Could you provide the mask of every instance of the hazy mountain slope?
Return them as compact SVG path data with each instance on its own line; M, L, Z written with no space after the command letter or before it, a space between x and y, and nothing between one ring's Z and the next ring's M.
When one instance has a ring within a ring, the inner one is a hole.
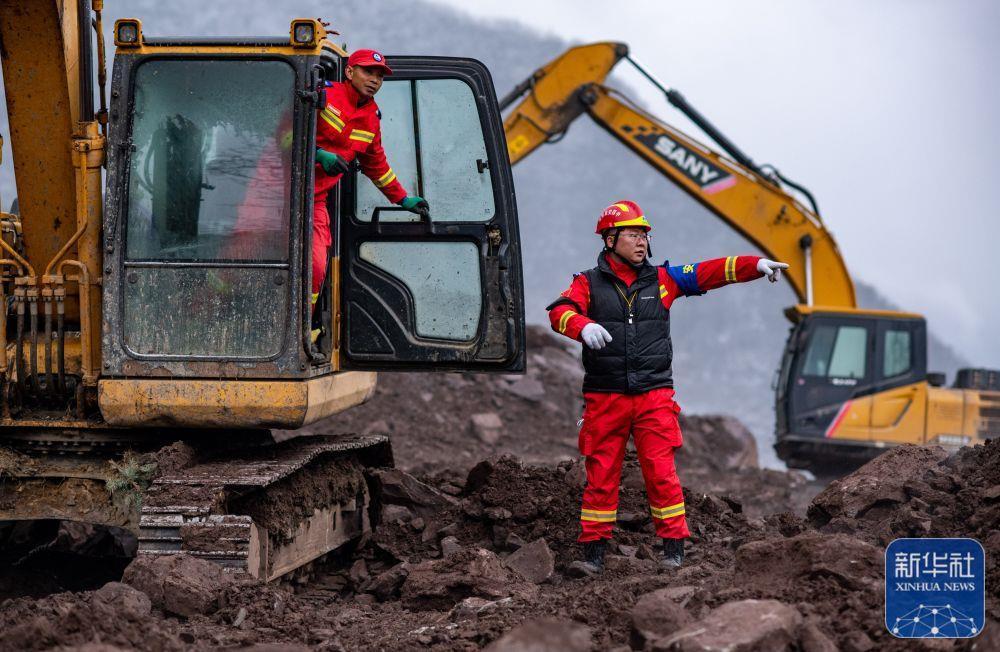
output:
M583 117L559 144L544 147L515 168L522 235L529 321L539 322L545 319L543 307L567 285L572 273L592 266L600 245L592 230L599 211L613 200L627 197L638 201L654 225L653 249L655 261L689 262L711 257L759 252ZM499 95L567 47L564 41L538 34L514 23L477 23L448 9L413 1L389 0L376 3L271 2L248 0L238 3L148 2L108 3L105 26L121 15L139 16L148 35L284 34L292 17L321 16L340 32L350 48L375 47L387 53L473 56L489 65ZM771 383L789 326L780 311L795 301L789 286L757 282L678 302L672 316L676 355L675 368L680 403L689 411L733 414L746 423L759 439L762 464L775 464L771 446L773 424ZM931 351L931 367L951 372L961 363L955 354L935 341ZM7 203L13 195L9 150L0 180L0 190ZM885 305L873 290L860 286L863 305ZM669 121L672 113L658 105L652 109ZM836 215L827 217L836 229Z

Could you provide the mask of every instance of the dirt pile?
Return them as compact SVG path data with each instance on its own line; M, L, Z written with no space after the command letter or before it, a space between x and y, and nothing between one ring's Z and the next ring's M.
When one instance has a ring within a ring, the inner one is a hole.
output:
M498 649L522 649L541 626L582 641L585 633L594 649L614 648L703 650L738 644L739 649L835 650L912 649L910 643L890 637L882 623L883 532L913 525L909 513L930 515L934 536L977 536L986 545L988 558L997 556L995 497L1000 495L997 456L1000 445L991 443L942 459L934 449L900 449L887 461L907 478L901 483L874 476L881 466L873 463L817 497L810 510L813 522L786 512L759 517L748 514L734 497L686 491L687 512L693 532L685 566L676 571L660 571L642 487L623 485L620 528L608 556L604 575L579 581L565 576L565 567L578 553L575 542L581 473L575 460L548 467L530 466L509 455L478 463L464 479L451 472L416 478L397 472L387 474L389 503L374 535L280 586L236 581L216 589L211 609L185 617L168 614L163 597L152 600L128 586L111 584L100 591L9 601L0 606L0 627L7 633L0 647L30 649L97 641L128 647L141 629L144 648L171 649L194 646L303 645L321 649L473 649L492 644ZM973 643L987 650L999 628L996 567L991 567L987 631ZM980 502L981 510L956 506L955 494ZM972 649L968 641L952 648Z
M898 448L821 492L798 474L758 469L752 437L732 418L684 416L685 446L677 456L692 536L683 568L661 571L639 465L631 452L624 465L618 528L602 576L584 579L568 578L565 567L580 554L575 542L584 472L576 454L576 420L579 410L579 365L574 353L543 332L532 331L532 374L521 380L499 376L384 376L374 403L321 428L343 430L395 430L396 461L404 469L371 474L383 506L380 524L372 534L277 585L214 581L195 560L177 558L156 574L141 560L126 573L133 586L112 583L97 591L0 601L0 649L38 649L91 643L158 650L265 645L306 646L313 649L627 649L791 649L809 652L913 649L909 642L892 638L882 625L883 546L897 536L976 536L988 550L988 625L980 637L951 649L1000 649L1000 442L948 455L934 448Z

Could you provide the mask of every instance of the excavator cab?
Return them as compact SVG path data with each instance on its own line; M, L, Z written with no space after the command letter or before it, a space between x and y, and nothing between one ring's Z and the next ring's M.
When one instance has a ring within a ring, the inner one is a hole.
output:
M384 147L398 177L412 192L428 198L432 212L418 217L390 204L367 178L353 168L330 194L328 206L335 235L326 283L314 309L310 291L316 111L325 107L324 83L340 80L345 53L315 40L297 45L293 39L213 42L142 38L119 44L112 77L104 231L104 323L99 401L102 416L110 425L140 427L168 424L193 427L296 428L363 401L372 391L375 370L431 369L517 371L524 367L524 315L515 201L500 114L488 69L476 60L452 58L392 57L394 72L379 94Z
M776 447L780 457L791 467L808 469L821 473L837 473L865 462L892 444L913 442L913 432L923 432L927 411L926 322L921 316L909 313L883 311L824 309L799 305L785 312L793 322L776 384Z

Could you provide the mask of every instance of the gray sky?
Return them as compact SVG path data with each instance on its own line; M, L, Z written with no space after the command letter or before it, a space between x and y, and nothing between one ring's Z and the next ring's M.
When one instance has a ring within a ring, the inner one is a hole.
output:
M629 43L632 53L664 83L678 89L757 162L773 162L784 174L811 189L853 275L871 283L904 309L924 313L934 329L974 365L1000 368L1000 292L995 288L1000 276L995 258L1000 245L1000 209L991 193L1000 149L1000 121L996 117L1000 91L995 70L1000 47L1000 3L987 0L843 0L836 2L781 0L716 0L710 3L573 0L432 0L477 17L516 20L534 29L577 41L618 40ZM642 93L641 99L669 122L701 136L635 73L625 71L620 77Z

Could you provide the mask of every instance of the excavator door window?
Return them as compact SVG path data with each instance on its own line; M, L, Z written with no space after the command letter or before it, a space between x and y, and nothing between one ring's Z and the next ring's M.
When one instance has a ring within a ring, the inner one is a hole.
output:
M346 332L342 345L344 367L372 369L429 368L519 370L523 367L523 300L516 211L502 123L489 73L483 65L469 59L390 57L395 74L387 78L379 95L383 144L393 171L410 194L425 197L431 206L428 214L414 214L390 205L376 187L363 177L342 193L340 251L342 275L342 309Z

